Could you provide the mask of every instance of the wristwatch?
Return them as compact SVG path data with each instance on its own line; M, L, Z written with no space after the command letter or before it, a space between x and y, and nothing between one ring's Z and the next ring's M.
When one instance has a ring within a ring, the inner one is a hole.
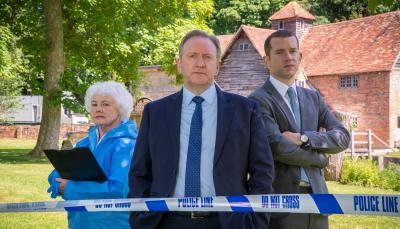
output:
M300 140L302 143L302 145L306 145L308 143L309 139L307 135L303 134L301 134L300 139Z

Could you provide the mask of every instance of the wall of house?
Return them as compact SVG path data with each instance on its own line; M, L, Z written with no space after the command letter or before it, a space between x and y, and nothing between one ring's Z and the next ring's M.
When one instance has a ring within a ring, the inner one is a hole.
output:
M175 85L174 81L174 77L169 76L162 70L160 66L149 66L147 67L141 67L140 69L145 75L144 81L139 88L139 92L142 94L138 97L146 97L152 99L150 100L155 100L166 96L174 93L180 90L181 86Z
M216 78L216 81L219 86L226 91L246 96L258 87L262 85L267 77L268 73L263 63L262 59L246 35L243 32L233 45L222 61L219 74ZM245 43L250 44L249 49L241 51L239 45Z
M359 88L349 88L343 89L339 88L340 76L338 75L320 76L308 76L308 78L311 82L321 93L324 97L325 101L333 110L350 113L358 117L358 127L354 130L359 131L365 131L369 129L379 137L388 143L391 142L389 122L389 92L390 72L376 72L374 73L365 73L357 74L359 77Z
M43 99L42 96L19 96L19 102L21 106L21 109L16 110L13 114L11 114L10 120L16 123L40 123L41 119L42 109L42 103Z
M400 143L400 129L398 125L400 124L398 120L400 116L400 65L399 68L395 69L391 72L390 79L390 103L389 107L390 117L390 129L391 135L390 137L392 142L396 141Z

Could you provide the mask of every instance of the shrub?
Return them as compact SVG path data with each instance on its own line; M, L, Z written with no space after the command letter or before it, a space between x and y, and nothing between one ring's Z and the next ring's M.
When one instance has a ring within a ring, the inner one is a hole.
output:
M382 183L383 188L397 190L395 191L400 191L400 165L392 163L389 163L388 167L385 168L380 174L380 176Z
M346 158L343 162L342 171L341 175L340 182L346 184L352 184L365 186L372 187L378 187L382 186L382 182L380 176L379 169L375 161L370 160L366 159L362 159L354 160L350 158Z

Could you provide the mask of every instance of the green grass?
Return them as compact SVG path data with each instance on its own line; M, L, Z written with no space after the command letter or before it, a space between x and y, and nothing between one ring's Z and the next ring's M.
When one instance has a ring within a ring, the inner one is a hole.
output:
M33 157L28 154L33 148L35 145L36 141L31 139L26 139L22 140L18 139L0 139L0 163L13 164L44 164L49 162L45 156L39 157Z
M349 228L354 229L376 229L380 228L391 229L400 228L400 217L373 216L353 215L333 215L329 217L330 228L333 229ZM400 192L395 192L397 191L375 188L368 188L360 186L349 185L345 185L334 182L327 182L330 193L337 194L389 194L400 195Z
M0 139L0 203L14 202L50 201L51 199L46 191L48 187L47 177L52 168L45 157L37 158L32 157L26 154L34 147L35 141L30 140ZM67 228L67 224L66 213L0 213L0 228ZM400 217L365 216L347 215L332 215L330 218L330 229L337 229L348 228L355 229L361 229L400 228ZM328 182L328 186L331 193L342 194L393 194L400 195L400 192L375 188L369 188L358 186L348 185L344 185L334 182Z
M35 144L35 140L0 139L0 202L4 203L13 202L51 201L52 200L46 191L48 187L47 176L53 168L45 157L32 157L28 154ZM0 213L0 228L67 228L67 224L66 213ZM56 200L62 200L60 198Z

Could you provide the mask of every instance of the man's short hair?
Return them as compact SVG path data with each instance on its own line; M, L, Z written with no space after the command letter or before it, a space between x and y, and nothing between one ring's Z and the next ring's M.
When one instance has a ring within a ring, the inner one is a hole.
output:
M297 36L293 32L286 30L280 30L273 32L265 41L264 46L264 50L266 55L269 56L272 48L271 46L271 42L272 38L280 38L295 37L297 42L297 47L299 47L299 42Z
M182 57L183 53L183 47L184 45L190 38L195 37L203 37L208 39L212 41L212 42L216 48L217 52L217 59L220 60L221 56L221 52L220 43L217 37L213 35L209 35L207 32L200 30L195 30L188 32L182 39L182 40L179 46L179 57Z

